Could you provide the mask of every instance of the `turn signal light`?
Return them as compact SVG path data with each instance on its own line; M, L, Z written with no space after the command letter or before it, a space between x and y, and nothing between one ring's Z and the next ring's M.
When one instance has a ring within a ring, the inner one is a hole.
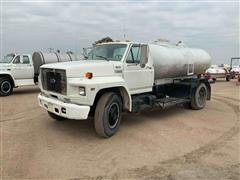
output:
M93 75L91 72L87 72L86 74L85 72L85 77L89 79L90 79L94 76Z

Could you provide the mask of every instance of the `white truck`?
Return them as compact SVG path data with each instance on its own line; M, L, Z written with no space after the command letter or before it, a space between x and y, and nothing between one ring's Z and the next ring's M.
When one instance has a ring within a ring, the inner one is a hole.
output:
M80 56L69 52L65 54L55 53L50 53L34 52L33 55L27 54L12 53L7 55L1 60L0 61L0 96L6 96L11 95L11 94L14 88L27 85L34 85L38 83L38 81L39 69L42 64L48 63L52 63L68 61L77 60L81 58Z
M230 70L231 78L234 79L235 77L239 77L240 71L240 57L235 57L231 58L231 66Z
M206 69L205 76L209 81L213 80L211 81L216 82L217 79L220 78L224 78L227 80L225 81L230 81L231 77L230 73L229 72L226 68L222 67L220 67L217 65L211 65L207 70Z
M40 86L41 92L38 97L39 105L45 109L51 117L59 121L67 119L84 120L94 116L95 129L98 135L105 137L109 137L113 135L118 131L122 115L122 112L138 112L144 107L154 108L156 107L165 108L179 104L183 104L193 109L203 109L206 103L206 100L210 100L211 94L211 88L209 82L205 79L200 77L210 65L211 58L206 52L200 49L195 49L161 43L156 43L150 44L130 42L110 42L95 45L83 61L42 65L40 72Z

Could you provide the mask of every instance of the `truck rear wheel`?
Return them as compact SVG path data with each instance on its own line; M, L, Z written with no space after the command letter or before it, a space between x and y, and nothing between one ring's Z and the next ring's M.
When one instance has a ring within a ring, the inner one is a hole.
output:
M226 77L226 81L230 81L231 78L230 75L227 75Z
M0 78L0 96L8 96L12 93L13 89L13 86L11 82L8 78Z
M94 117L94 123L97 134L105 138L110 137L116 133L118 131L122 115L122 101L120 97L116 93L108 92L110 93L106 93L101 96L97 104Z
M59 116L53 113L48 111L49 116L57 121L62 121L66 120L66 118Z
M193 98L192 96L191 102L190 104L192 109L197 110L204 108L206 104L207 97L207 93L208 93L206 85L203 83L201 83L197 88L195 92Z

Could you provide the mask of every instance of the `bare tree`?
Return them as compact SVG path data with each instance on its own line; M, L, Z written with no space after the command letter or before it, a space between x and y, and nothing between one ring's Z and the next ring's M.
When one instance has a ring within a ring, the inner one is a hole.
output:
M99 40L95 41L94 45L95 44L97 44L107 42L113 42L113 38L112 40L110 37L107 37L103 38Z

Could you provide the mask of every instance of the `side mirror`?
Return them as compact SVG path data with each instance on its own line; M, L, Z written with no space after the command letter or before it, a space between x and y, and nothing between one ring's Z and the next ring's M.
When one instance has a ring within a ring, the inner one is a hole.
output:
M85 56L83 57L87 59L89 54L92 50L93 47L86 47L88 48L83 48L83 52L82 55Z
M146 45L141 45L141 49L140 53L141 51L140 56L140 65L142 68L145 67L146 63L147 65L148 59L148 46Z

